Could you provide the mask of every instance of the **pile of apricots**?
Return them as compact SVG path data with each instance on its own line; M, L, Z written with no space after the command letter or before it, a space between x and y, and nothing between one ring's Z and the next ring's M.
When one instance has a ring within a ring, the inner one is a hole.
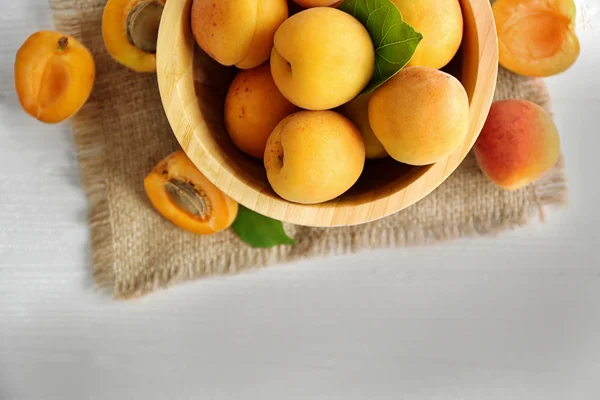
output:
M375 67L375 46L367 28L351 14L336 8L341 3L330 0L298 0L292 9L286 0L192 0L191 27L196 42L203 51L223 65L237 67L238 71L228 90L224 106L225 127L235 145L248 155L263 161L269 183L278 195L288 201L305 204L316 204L337 198L357 182L368 159L390 157L405 164L418 165L431 164L452 153L464 139L468 130L469 106L467 93L458 79L440 70L456 56L463 37L463 20L459 0L392 0L406 21L423 37L405 68L373 91L363 92L373 76Z
M355 18L337 8L342 0L192 0L191 17L192 33L199 47L219 63L239 69L228 91L224 107L226 128L234 144L248 155L263 161L271 187L284 199L309 205L333 199L348 190L358 179L368 159L390 157L405 164L422 165L433 163L451 153L466 135L469 108L466 92L457 79L441 71L456 54L462 41L463 23L459 0L392 0L406 22L424 36L407 66L371 93L360 95L374 73L374 46L366 28ZM74 36L54 31L38 31L27 38L17 52L14 66L15 86L21 106L30 115L43 123L58 123L69 119L86 103L93 90L96 70L92 52ZM497 0L492 5L498 37L500 65L517 74L535 77L546 77L561 73L573 65L581 52L575 30L575 6L572 0ZM540 107L526 100L506 100L493 103L484 127L473 149L480 168L495 184L511 191L542 177L556 162L560 154L560 138L551 117ZM235 218L238 205L206 180L181 150L166 157L146 176L145 187L152 204L163 216L184 229L198 233L213 233L229 227ZM106 49L115 61L137 73L153 73L156 69L156 43L161 15L166 0L107 0L102 19L102 32Z

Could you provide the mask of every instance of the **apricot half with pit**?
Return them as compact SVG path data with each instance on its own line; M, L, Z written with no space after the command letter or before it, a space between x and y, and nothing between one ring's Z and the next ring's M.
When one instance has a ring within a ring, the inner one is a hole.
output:
M576 8L573 0L498 0L493 5L493 10L498 36L499 63L507 69L515 73L527 76L542 77L552 76L566 70L574 64L580 53L580 44L575 32L575 20Z
M224 230L231 226L238 213L238 203L223 193L201 173L183 151L179 150L172 153L159 162L147 176L144 181L145 190L149 199L153 206L163 217L182 229L198 234L211 234Z
M102 21L102 34L106 48L111 56L119 63L137 72L154 72L156 68L156 46L159 26L165 0L108 0L105 6Z
M29 36L17 52L14 67L15 87L21 105L28 114L45 123L58 123L68 118L74 114L82 107L89 97L93 88L95 77L95 63L89 50L73 37L59 32L49 31L40 31Z

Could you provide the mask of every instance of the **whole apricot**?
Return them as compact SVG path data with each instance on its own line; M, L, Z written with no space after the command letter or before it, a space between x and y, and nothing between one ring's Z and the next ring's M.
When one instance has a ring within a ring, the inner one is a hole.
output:
M299 109L288 101L279 91L273 80L270 70L270 66L268 62L256 68L239 71L229 87L225 102L225 113L224 113L226 129L235 145L241 150L253 157L263 159L266 143L270 134L279 122L288 115Z
M433 163L450 154L461 144L467 134L469 114L469 103L467 94L461 83L451 75L430 67L406 67L372 93L368 108L370 126L388 154L397 161L412 165L425 165Z
M305 8L320 7L335 7L340 4L343 0L294 0L295 3Z
M448 64L456 54L461 44L463 35L463 17L459 0L393 0L402 15L402 19L423 35L423 39L419 43L407 66L425 66L440 69Z
M502 100L493 103L483 128L473 148L475 157L480 168L487 177L498 186L510 190L518 189L541 177L556 164L560 155L560 139L556 126L548 113L541 106L526 100Z
M341 107L341 112L351 120L357 127L362 137L365 147L366 159L374 159L386 157L387 154L383 146L374 133L370 125L368 117L368 104L372 94L364 94L358 96Z
M335 108L353 99L364 89L372 77L374 68L374 46L367 30L359 21L350 15L335 8L324 7L306 9L288 18L276 31L270 63L274 81L284 96L293 103L302 108L312 110L323 110Z
M286 0L193 0L191 12L191 28L197 44L209 55L218 62L226 66L234 65L241 69L253 68L263 63L269 58L275 32L280 25L288 16L288 5Z
M319 203L333 199L344 193L357 181L363 170L365 161L365 150L360 134L350 120L338 113L328 110L326 111L300 111L285 118L279 123L270 136L265 149L264 162L269 183L277 194L288 201L306 204Z
M563 72L575 63L580 53L580 44L575 32L575 22L576 8L573 0L497 0L492 7L498 35L498 49L499 63L507 69L518 74L537 77L547 77Z
M95 63L90 51L74 37L59 32L49 31L39 31L28 37L17 52L14 67L15 87L21 105L27 113L40 121L47 123L58 123L77 113L80 108L85 104L92 91L95 78Z

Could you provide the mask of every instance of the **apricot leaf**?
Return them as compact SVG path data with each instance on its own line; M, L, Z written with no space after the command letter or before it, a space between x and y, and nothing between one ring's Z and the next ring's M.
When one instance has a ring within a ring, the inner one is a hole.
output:
M286 234L280 221L273 219L257 213L245 207L240 204L237 217L233 223L232 228L239 238L253 247L262 248L269 248L278 245L292 245L296 242Z
M375 68L371 80L361 94L368 94L391 78L410 61L419 43L423 38L422 34L414 30L410 25L403 21L401 14L396 5L390 0L345 0L336 8L353 16L365 26L371 37L375 50Z

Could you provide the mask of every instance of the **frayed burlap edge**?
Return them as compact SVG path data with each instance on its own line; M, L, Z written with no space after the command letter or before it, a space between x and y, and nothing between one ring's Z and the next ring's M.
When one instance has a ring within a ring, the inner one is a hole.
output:
M115 281L114 270L114 252L112 246L112 231L105 170L105 148L104 137L100 129L101 125L95 112L96 104L93 91L87 102L69 122L72 128L74 140L76 146L79 169L80 182L88 200L88 221L91 239L92 278L96 286L103 289L112 289ZM54 24L61 31L79 38L80 34L81 19L78 13L70 7L68 2L63 2L59 0L49 0L49 5L52 12ZM98 8L88 10L90 13L98 12Z
M111 290L115 299L131 299L143 296L159 289L166 289L190 281L210 278L214 276L233 275L276 265L282 266L303 259L352 254L365 250L387 249L397 247L413 247L451 242L458 239L479 236L494 236L529 223L531 218L537 216L540 222L545 222L545 209L552 206L565 206L568 201L564 158L561 156L555 167L539 180L529 185L528 194L532 200L530 208L526 210L514 221L501 224L477 224L473 221L466 225L449 227L444 225L432 227L419 226L420 229L408 231L405 226L394 226L379 231L375 243L371 232L364 231L359 235L350 235L344 232L326 236L315 243L312 239L310 247L303 247L302 238L297 239L298 251L284 256L282 248L272 252L257 252L250 255L244 252L237 252L225 254L214 260L213 265L218 268L204 272L202 276L190 275L155 273L136 281L125 284L115 282L110 239L103 235L110 233L110 227L103 223L92 227L92 231L95 259L98 263L93 266L94 275L100 288ZM106 211L106 200L96 203L100 212ZM83 166L87 173L95 172L92 165Z
M283 256L283 251L246 253L241 251L225 254L214 260L215 270L210 265L201 278L206 278L216 275L236 274L242 271L266 267L278 263L283 265L300 259L355 253L365 249L380 249L396 247L409 247L427 245L475 236L494 235L516 227L526 225L531 217L537 214L540 221L544 221L545 209L550 206L564 206L568 202L564 159L562 155L557 165L544 176L529 186L527 194L532 200L530 208L513 221L493 224L470 222L462 226L447 227L443 225L409 230L403 226L389 227L379 232L376 242L369 233L350 235L341 231L321 239L314 246L314 239L308 247L301 238L297 239L297 250ZM80 171L80 180L89 204L88 219L91 237L92 277L97 288L111 291L115 298L132 298L142 296L160 288L166 288L186 281L199 279L201 277L181 273L151 273L134 282L115 282L115 259L108 188L105 171L105 145L100 122L94 112L97 104L93 92L87 103L70 122L73 129ZM82 19L75 10L66 7L64 0L49 0L56 28L77 37ZM89 13L97 13L99 8L94 8ZM546 97L541 102L549 102Z

